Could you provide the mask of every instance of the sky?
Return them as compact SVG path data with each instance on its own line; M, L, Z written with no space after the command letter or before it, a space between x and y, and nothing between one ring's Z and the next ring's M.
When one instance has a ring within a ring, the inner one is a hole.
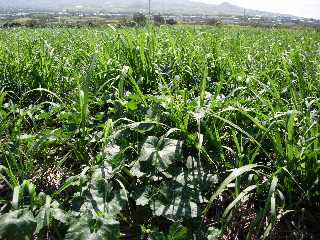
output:
M320 19L320 0L221 0L192 0L195 1L199 1L207 3L220 4L218 3L227 2L237 5L241 7L257 10L269 11L277 13L282 13L294 15L304 17L315 18Z

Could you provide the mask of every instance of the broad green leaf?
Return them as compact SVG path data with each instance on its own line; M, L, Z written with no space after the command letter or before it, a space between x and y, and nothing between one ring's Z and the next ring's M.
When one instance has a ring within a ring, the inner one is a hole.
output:
M50 196L46 196L45 202L44 206L41 207L37 216L36 215L37 224L36 233L40 233L41 230L45 227L50 227L50 223L51 224L53 219L54 219L62 223L67 223L67 217L66 213L62 210L57 202L52 200Z
M117 145L113 143L109 143L108 146L107 144L103 151L103 156L105 160L109 161L113 159L118 156L121 152L121 150L120 146Z
M163 203L159 201L157 201L153 202L150 206L151 206L156 216L165 216L170 219L175 220L179 220L189 218L195 218L200 216L200 210L197 203L194 202L187 199L187 198L178 197L174 199L173 200L173 201L168 204Z
M119 223L112 218L108 219L102 218L92 219L84 215L74 221L69 228L64 240L94 240L119 239L120 235L119 227Z
M55 220L65 224L67 224L68 220L68 216L65 211L64 211L60 208L51 208L51 212L52 218L56 219Z
M136 204L142 206L146 206L149 202L149 198L146 193L145 191L136 201Z
M81 206L82 211L88 211L92 213L90 214L96 215L96 214L100 215L101 214L105 216L113 216L118 214L122 209L128 200L126 191L124 188L116 189L114 187L110 180L112 176L112 169L108 166L102 166L104 167L97 168L93 175L92 174L92 179L84 193L86 200L82 207Z
M79 219L78 219L71 224L65 237L65 240L84 240L93 239L95 238L90 238L91 235L91 231L89 225L88 220L83 217Z
M185 227L179 224L178 224L175 223L170 226L169 231L167 234L160 232L157 231L153 232L149 238L151 239L149 240L185 240L187 239L188 229Z
M182 226L179 224L172 224L169 229L169 232L167 238L169 240L183 240L187 239L188 229L186 227Z
M178 160L181 156L182 146L182 141L167 138L161 139L154 136L149 136L142 146L142 149L138 161L132 170L133 174L139 177L143 176L146 173L151 172L153 167L155 171L161 172L166 170L173 162Z
M36 227L36 222L31 212L30 212L26 209L22 209L18 210L15 210L1 216L0 217L0 239L7 240L15 239L16 240L20 240L31 239L31 237Z
M169 177L162 181L160 188L149 186L145 187L145 190L140 193L137 198L136 203L138 205L144 206L148 205L156 216L164 216L170 219L179 220L199 217L201 213L200 207L202 203L206 202L205 194L213 184L217 182L216 176L215 176L204 170L201 164L198 160L189 157L186 162L187 167L177 171L177 175Z
M173 180L169 182L163 183L157 194L149 198L149 206L156 216L164 216L170 219L175 220L179 220L199 217L201 215L201 211L199 205L203 200L200 192L198 188L194 189L188 187L188 184L182 185Z

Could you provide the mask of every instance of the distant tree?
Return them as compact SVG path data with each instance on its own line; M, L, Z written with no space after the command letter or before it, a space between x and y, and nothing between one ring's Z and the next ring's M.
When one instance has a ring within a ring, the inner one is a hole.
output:
M165 24L165 20L164 17L159 14L158 15L154 15L153 17L154 23L158 25Z
M39 20L31 19L27 21L26 21L24 25L29 28L34 28L39 27L44 25L44 23L40 23L40 22Z
M177 22L175 19L171 18L167 20L166 23L166 24L170 25L174 25L178 23Z
M21 27L23 26L19 23L13 22L9 23L11 22L7 22L1 27L6 28L12 28Z
M145 15L141 13L137 13L133 15L133 21L137 23L137 25L141 26L145 26L147 22L147 19Z
M96 27L99 25L97 23L92 21L88 21L87 24L88 27Z
M222 24L220 20L215 18L211 18L207 20L207 24L213 26L218 26Z
M118 27L136 27L137 25L138 24L134 21L127 19L129 18L124 17L122 18L121 18L119 22Z

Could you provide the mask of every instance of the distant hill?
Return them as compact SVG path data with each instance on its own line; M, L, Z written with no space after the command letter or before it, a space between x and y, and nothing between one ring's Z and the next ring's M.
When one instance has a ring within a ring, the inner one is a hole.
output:
M111 12L136 12L141 11L146 12L148 8L148 0L52 0L0 0L0 9L16 9L20 8L24 9L28 8L37 9L46 9L55 10L72 9L95 10L103 10ZM226 2L221 4L208 4L196 2L189 0L152 0L152 13L190 14L217 15L244 15L244 8L230 4ZM246 9L246 14L251 16L258 15L271 17L279 14L254 10Z

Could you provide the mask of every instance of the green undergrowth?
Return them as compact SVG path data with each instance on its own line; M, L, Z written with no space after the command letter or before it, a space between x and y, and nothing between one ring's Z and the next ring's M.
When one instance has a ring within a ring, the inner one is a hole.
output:
M319 203L320 130L319 121L320 95L320 34L311 30L285 30L250 28L227 28L155 27L149 26L145 28L129 29L25 29L0 31L0 239L133 239L177 240L190 239L278 239L282 233L294 239L317 239L317 226L320 220Z

